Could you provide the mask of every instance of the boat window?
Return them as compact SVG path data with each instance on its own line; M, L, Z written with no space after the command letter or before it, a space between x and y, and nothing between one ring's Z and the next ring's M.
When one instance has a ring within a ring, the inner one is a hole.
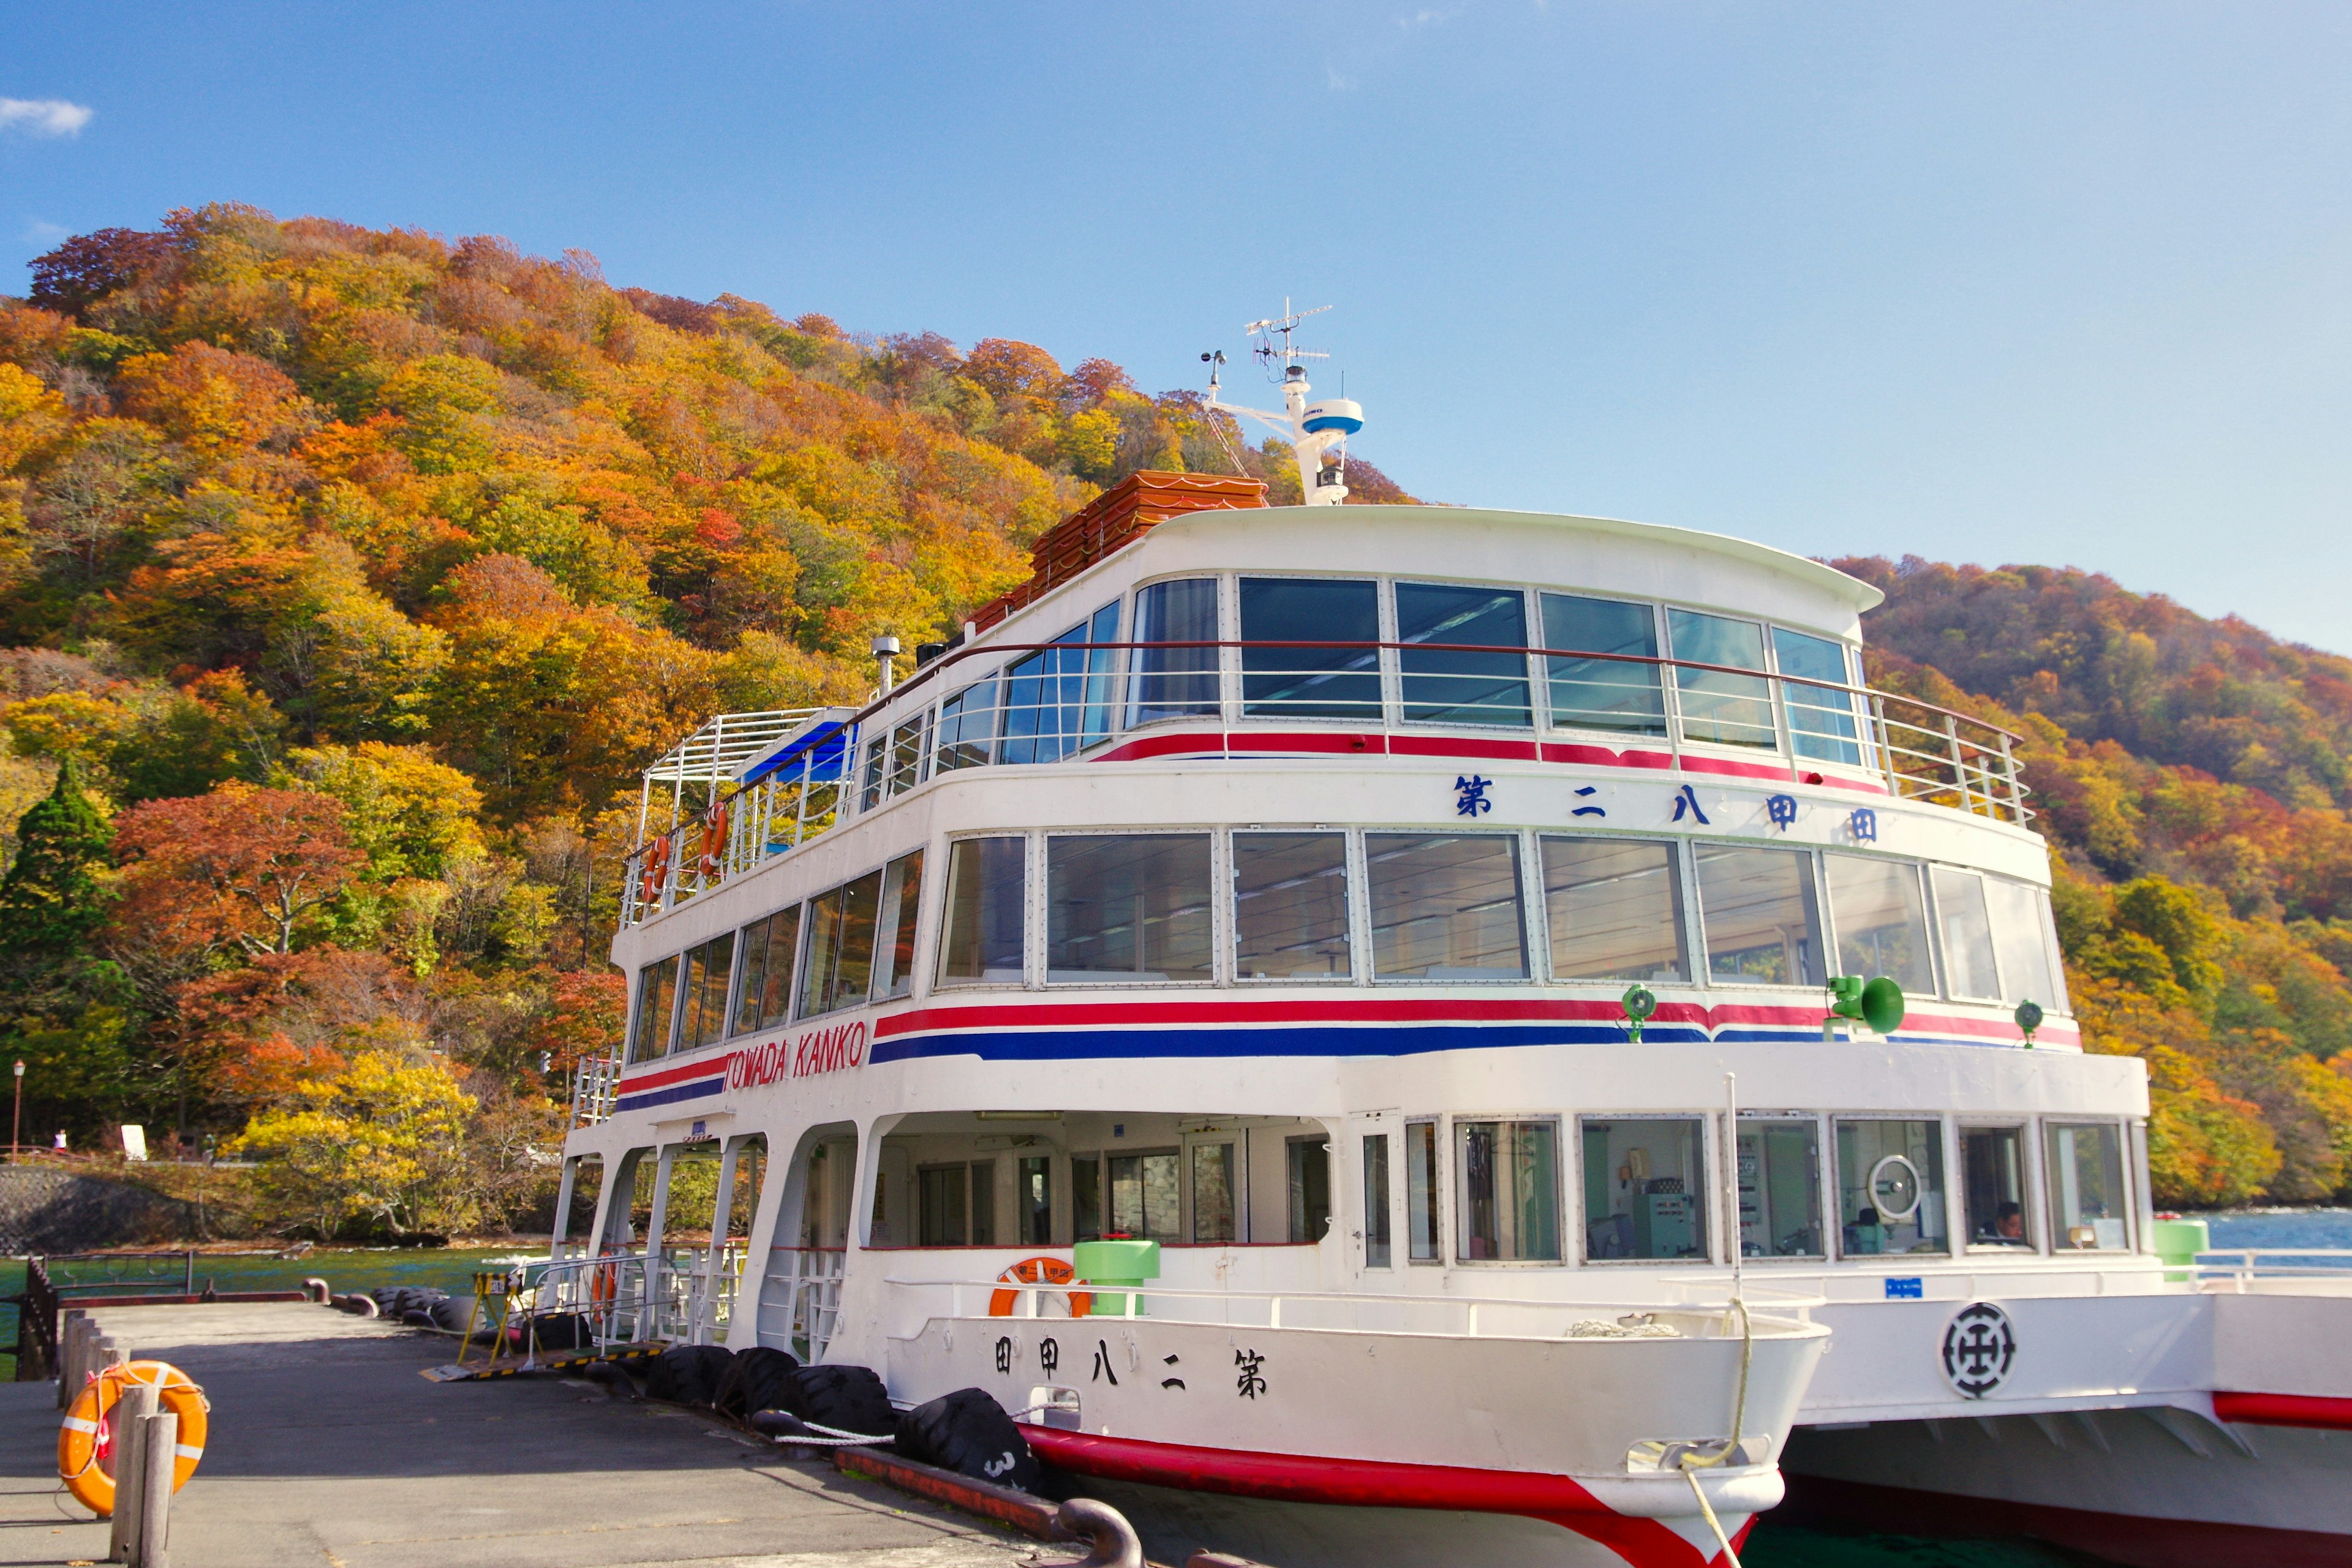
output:
M1948 994L1957 998L1999 1000L2000 993L1983 879L1975 874L1939 867L1933 870L1933 886L1941 931Z
M1244 577L1238 582L1241 636L1244 642L1335 642L1360 645L1352 647L1246 647L1243 648L1244 713L1286 718L1340 718L1379 722L1382 712L1378 646L1380 639L1377 585L1374 582Z
M683 955L673 955L638 970L638 1005L628 1058L635 1063L657 1058L668 1053L674 1020L677 975Z
M1771 636L1794 750L1798 755L1840 763L1857 764L1862 761L1853 695L1832 688L1847 685L1849 675L1845 646L1834 641L1776 627ZM1803 685L1795 681L1822 681L1829 686Z
M1541 843L1551 970L1556 978L1684 983L1690 979L1684 932L1682 888L1675 847L1663 842L1545 837Z
M727 1034L728 996L735 946L735 932L730 931L691 950L686 955L685 994L682 999L677 1050L691 1050L718 1042Z
M959 839L950 845L939 985L1020 984L1025 976L1024 906L1026 839L1019 836Z
M1295 1244L1315 1244L1323 1239L1330 1219L1329 1147L1326 1134L1288 1138L1286 1142L1288 1240Z
M1346 835L1335 832L1311 833L1237 832L1232 837L1234 890L1235 975L1243 980L1347 978L1350 973Z
M883 872L878 869L814 899L809 905L807 951L801 983L800 1016L813 1016L867 1000Z
M1963 1128L1959 1133L1964 1184L1965 1217L1969 1247L2032 1250L2035 1246L2028 1204L2025 1130L2021 1127Z
M878 942L874 960L873 997L877 1000L909 994L921 899L922 852L919 850L890 862L885 873L877 913Z
M1192 1185L1192 1240L1196 1243L1230 1243L1239 1239L1236 1226L1236 1192L1235 1145L1229 1142L1194 1143L1190 1150Z
M2120 1129L2113 1123L2052 1123L2045 1124L2047 1165L2054 1242L2061 1247L2077 1250L2123 1250L2127 1248L2126 1209Z
M883 785L887 765L888 740L886 732L877 732L865 742L860 776L860 809L870 809L879 805L883 797Z
M1753 676L1717 670L1676 668L1675 674L1683 737L1687 741L1776 749L1778 741L1769 683L1761 674L1765 668L1762 628L1757 624L1679 609L1669 609L1668 619L1674 658L1760 672Z
M1415 1263L1443 1263L1439 1129L1433 1121L1408 1122L1405 1131L1406 1194L1409 1258Z
M1663 737L1666 729L1659 666L1617 659L1550 658L1547 660L1551 719L1554 725ZM1542 595L1543 646L1549 648L1654 658L1660 653L1653 605L1552 594Z
M897 726L892 731L886 784L887 794L893 795L904 793L921 782L925 735L929 717L926 711Z
M1024 1245L1050 1246L1053 1240L1053 1203L1052 1160L1050 1156L1021 1157L1017 1169L1018 1188L1015 1220Z
M1103 1218L1100 1156L1095 1154L1072 1155L1070 1161L1074 1238L1082 1241L1100 1238L1103 1232Z
M1629 1120L1584 1119L1580 1124L1586 1259L1705 1259L1708 1258L1703 1124L1696 1116Z
M1556 1125L1549 1121L1475 1121L1455 1122L1454 1156L1459 1183L1457 1258L1465 1261L1556 1261L1559 1259L1559 1184Z
M919 1247L963 1246L967 1241L967 1169L962 1163L919 1166L917 1172Z
M2066 1011L2064 994L2049 957L2051 947L2046 898L2038 889L1996 878L1985 878L1984 885L2001 979L2001 1000L2012 1004L2032 1000L2052 1013Z
M1108 736L1116 726L1116 663L1119 651L1114 647L1097 646L1087 653L1083 713L1080 727L1080 745L1091 745ZM1086 640L1097 646L1118 641L1120 605L1117 600L1097 611L1088 622Z
M1048 980L1055 983L1205 981L1213 977L1210 905L1210 837L1204 834L1138 836L1058 836L1048 839Z
M1088 641L1088 627L1083 621L1052 640L1055 645L1009 665L1005 672L1003 724L997 756L1003 764L1017 764L1054 762L1079 748L1088 661L1087 649L1074 646Z
M1108 1156L1111 1232L1120 1236L1172 1244L1181 1241L1178 1149Z
M1741 1117L1738 1155L1740 1237L1743 1256L1752 1258L1825 1258L1822 1221L1819 1123L1813 1119Z
M1810 855L1801 851L1696 845L1694 853L1710 978L1720 983L1819 986L1826 983L1821 970L1822 942Z
M1835 1124L1842 1257L1906 1254L1944 1254L1949 1252L1943 1182L1941 1122L1932 1120L1838 1120Z
M992 678L968 687L942 701L935 732L936 749L933 765L935 774L992 763L997 718L995 704L997 680Z
M1409 722L1497 725L1525 728L1531 726L1528 675L1525 596L1520 592L1451 584L1400 584L1395 586L1399 641L1407 644L1471 645L1465 650L1408 647L1399 652L1404 719Z
M1136 643L1187 643L1210 645L1175 647L1138 647L1132 655L1129 685L1129 724L1140 724L1171 718L1220 712L1217 581L1206 577L1156 583L1136 594Z
M1376 977L1386 980L1522 979L1528 973L1524 926L1520 911L1517 839L1505 835L1440 836L1374 833L1365 835Z
M1367 1134L1362 1141L1364 1180L1364 1214L1363 1231L1366 1268L1391 1268L1391 1225L1389 1134Z
M1836 931L1839 973L1895 979L1906 994L1930 996L1936 992L1919 870L1916 864L1831 852L1824 857L1832 918Z
M979 1246L996 1246L995 1209L996 1202L995 1163L992 1160L980 1160L970 1163L971 1220L971 1245Z
M742 977L739 984L734 1027L737 1034L751 1033L786 1022L791 1004L793 973L802 910L796 905L772 913L743 928L740 938L743 954Z

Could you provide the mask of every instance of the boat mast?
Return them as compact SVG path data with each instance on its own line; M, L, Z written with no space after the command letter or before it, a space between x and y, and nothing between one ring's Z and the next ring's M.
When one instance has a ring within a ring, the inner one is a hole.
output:
M1251 417L1272 428L1290 446L1298 469L1305 505L1335 505L1344 501L1349 492L1343 479L1346 438L1363 426L1360 405L1342 397L1308 402L1310 387L1302 360L1328 358L1328 354L1300 349L1293 340L1298 323L1332 307L1293 312L1286 298L1284 315L1247 323L1244 330L1255 341L1252 353L1282 387L1286 411L1280 415L1222 402L1219 371L1225 359L1221 350L1203 353L1202 359L1212 365L1207 401L1208 410Z

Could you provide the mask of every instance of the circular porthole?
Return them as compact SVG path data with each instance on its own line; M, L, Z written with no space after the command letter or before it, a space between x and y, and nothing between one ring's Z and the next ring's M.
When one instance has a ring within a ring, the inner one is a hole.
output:
M1911 1218L1920 1205L1924 1186L1916 1167L1903 1154L1890 1154L1880 1160L1871 1170L1867 1187L1882 1223L1891 1223Z

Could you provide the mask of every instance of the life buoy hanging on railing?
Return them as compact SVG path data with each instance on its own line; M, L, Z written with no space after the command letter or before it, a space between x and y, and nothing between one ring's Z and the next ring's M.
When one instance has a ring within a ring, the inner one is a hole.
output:
M729 805L724 800L714 802L704 815L697 858L697 872L705 879L716 877L721 869L727 844L729 821Z
M1008 1267L998 1278L1000 1281L1026 1285L1043 1284L1067 1285L1076 1278L1071 1265L1050 1256L1039 1256L1024 1259ZM992 1294L989 1315L999 1317L1012 1316L1021 1292L1015 1289L1000 1289ZM1092 1308L1092 1293L1084 1291L1064 1292L1070 1318L1087 1317Z
M639 905L656 907L660 904L668 875L673 836L665 834L650 841L645 848L639 887Z
M75 1498L101 1516L111 1516L117 1482L111 1469L117 1447L112 1417L127 1384L140 1383L157 1387L159 1410L178 1416L173 1490L184 1487L203 1458L208 1433L209 1405L201 1388L174 1366L157 1361L139 1361L108 1368L90 1378L61 1423L58 1453L58 1476Z

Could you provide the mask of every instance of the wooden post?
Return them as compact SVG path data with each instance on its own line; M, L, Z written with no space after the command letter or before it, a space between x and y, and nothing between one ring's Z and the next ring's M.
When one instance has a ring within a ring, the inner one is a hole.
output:
M126 1563L133 1560L146 1472L143 1446L148 1435L143 1417L152 1416L158 1408L158 1389L145 1383L125 1383L119 1400L106 1418L112 1435L111 1466L115 1485L114 1504L110 1520L109 1560Z
M83 1310L75 1308L66 1313L61 1328L58 1351L58 1407L61 1410L68 1409L84 1384L85 1342L90 1324Z
M144 1483L141 1490L142 1502L131 1563L134 1568L169 1568L167 1549L169 1513L176 1473L177 1442L177 1415L172 1412L147 1415L141 1423L145 1434L142 1447Z

